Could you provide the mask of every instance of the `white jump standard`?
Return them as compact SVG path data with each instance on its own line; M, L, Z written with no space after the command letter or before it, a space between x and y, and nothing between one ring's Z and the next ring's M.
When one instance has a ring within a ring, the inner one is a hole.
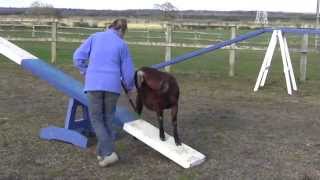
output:
M290 56L286 38L283 34L281 30L274 30L271 37L262 65L259 73L257 79L254 89L254 91L257 91L259 87L263 87L265 83L267 76L268 73L271 66L272 57L274 53L276 45L277 45L277 41L279 41L280 48L283 65L283 70L285 77L288 95L292 95L292 90L297 91L297 87L293 70Z

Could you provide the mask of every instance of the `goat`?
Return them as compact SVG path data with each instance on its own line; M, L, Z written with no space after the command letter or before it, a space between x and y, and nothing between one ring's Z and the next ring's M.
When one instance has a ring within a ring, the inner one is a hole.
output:
M160 71L156 69L148 67L142 67L135 72L135 83L137 91L136 106L136 111L140 116L144 105L150 110L155 111L157 114L159 126L159 135L161 140L164 141L165 139L165 135L163 125L163 113L164 109L171 109L171 114L173 129L174 140L176 145L182 145L178 134L177 125L178 102L179 98L179 88L178 84L176 80L173 76L168 73Z

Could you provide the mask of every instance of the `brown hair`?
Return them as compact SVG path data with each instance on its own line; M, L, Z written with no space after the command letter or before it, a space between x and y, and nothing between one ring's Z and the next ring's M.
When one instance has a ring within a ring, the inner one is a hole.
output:
M108 28L110 28L108 29L112 28L118 31L119 31L119 29L122 34L123 35L124 35L127 29L127 20L125 19L117 19L113 21L111 25L110 24Z

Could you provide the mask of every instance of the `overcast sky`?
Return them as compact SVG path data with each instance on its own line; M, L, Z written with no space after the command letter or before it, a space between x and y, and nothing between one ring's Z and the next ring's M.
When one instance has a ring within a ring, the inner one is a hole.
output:
M315 13L317 0L169 0L169 1L180 10L220 10L224 11L233 10L257 10L272 11L295 12L300 12ZM69 8L92 9L111 9L115 10L132 9L152 9L155 3L162 4L168 0L40 0L40 2L50 4L57 8ZM36 0L0 0L0 7L29 7L31 3Z

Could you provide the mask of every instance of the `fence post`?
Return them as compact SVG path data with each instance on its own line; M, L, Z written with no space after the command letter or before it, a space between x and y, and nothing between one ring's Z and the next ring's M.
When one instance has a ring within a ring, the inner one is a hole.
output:
M229 56L229 75L230 77L234 76L235 64L235 52L236 54L235 50L236 52L235 48L235 44L231 44L233 45L230 45ZM236 26L232 26L231 29L231 39L235 38L236 36Z
M32 28L32 37L35 37L35 25L33 25Z
M147 42L150 42L150 33L149 24L147 27Z
M166 43L167 45L165 49L165 61L167 61L171 60L171 47L170 45L172 41L172 25L170 24L166 24L166 30L165 34L166 36L165 40L166 38ZM165 69L165 71L170 72L170 66L166 66Z
M304 34L302 38L301 46L301 50L300 67L300 81L305 81L306 79L307 64L307 60L308 44L308 34Z
M57 20L54 20L52 23L52 32L51 47L51 63L56 63L56 53L57 47L56 49L57 45L56 47L57 41L57 24L58 24Z
M194 43L198 43L198 38L197 31L194 31Z

